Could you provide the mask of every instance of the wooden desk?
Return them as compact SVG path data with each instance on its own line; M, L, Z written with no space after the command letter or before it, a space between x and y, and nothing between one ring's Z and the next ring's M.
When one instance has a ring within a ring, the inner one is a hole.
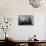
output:
M16 44L16 46L21 46L19 45L23 43L24 45L25 46L46 46L46 40L35 41L23 40L18 40L13 42L17 43Z
M20 46L20 44L25 44L22 46L46 46L46 40L43 40L35 41L23 40L15 40L7 42L10 44L13 44L17 46Z

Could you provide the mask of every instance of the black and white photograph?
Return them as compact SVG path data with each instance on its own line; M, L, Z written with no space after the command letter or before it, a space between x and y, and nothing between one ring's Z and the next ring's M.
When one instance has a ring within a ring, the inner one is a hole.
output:
M32 15L19 15L18 18L18 25L33 25L34 23L34 16Z
M42 6L43 4L43 0L29 0L29 4L34 8L38 8Z

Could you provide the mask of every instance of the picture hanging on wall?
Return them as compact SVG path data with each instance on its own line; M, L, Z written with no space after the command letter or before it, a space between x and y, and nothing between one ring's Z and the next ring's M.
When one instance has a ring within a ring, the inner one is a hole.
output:
M37 8L42 6L43 4L43 0L29 0L29 4L34 8ZM44 2L45 4L45 1Z
M34 25L34 16L32 15L19 15L18 18L18 25Z

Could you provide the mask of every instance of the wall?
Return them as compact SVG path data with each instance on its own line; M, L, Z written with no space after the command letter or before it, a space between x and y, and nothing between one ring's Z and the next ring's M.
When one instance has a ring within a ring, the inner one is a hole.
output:
M46 34L45 32L45 28L44 28L45 27L45 21L44 20L45 20L45 15L46 15L45 11L46 12L46 6L43 5L43 7L40 7L40 8L34 8L30 6L29 1L28 0L0 0L0 15L1 17L6 16L6 17L13 17L13 22L12 22L12 25L10 31L8 31L10 34L12 34L13 37L15 37L17 40L27 40L29 37L31 37L35 34L37 35L37 37L39 40L44 40L45 39L45 34ZM20 26L18 25L18 15L33 15L34 16L34 25L33 26ZM0 39L2 39L4 37L0 36ZM3 35L1 34L2 33L2 31L0 31L1 32L0 35ZM45 34L44 33L45 33Z

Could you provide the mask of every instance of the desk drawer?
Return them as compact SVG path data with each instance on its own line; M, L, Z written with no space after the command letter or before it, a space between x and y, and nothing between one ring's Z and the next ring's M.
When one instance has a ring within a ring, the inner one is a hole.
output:
M20 43L20 46L24 46L24 43Z
M39 43L38 46L46 46L46 43Z
M16 43L16 46L28 46L28 43Z
M24 46L28 46L28 43L24 43Z

